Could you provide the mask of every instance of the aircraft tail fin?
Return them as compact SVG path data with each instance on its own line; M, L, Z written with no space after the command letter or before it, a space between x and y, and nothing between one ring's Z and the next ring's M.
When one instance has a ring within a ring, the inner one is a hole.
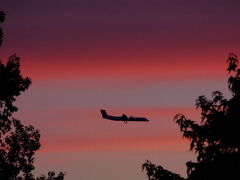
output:
M106 110L100 110L103 118L106 118L108 116L106 112Z

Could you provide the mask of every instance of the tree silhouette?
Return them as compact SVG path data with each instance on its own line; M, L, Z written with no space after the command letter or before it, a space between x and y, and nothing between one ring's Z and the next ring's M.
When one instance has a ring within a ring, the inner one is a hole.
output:
M47 178L45 175L41 175L43 176L37 178L36 180L63 180L64 179L64 175L66 175L62 172L60 172L57 176L54 171L51 171L49 172Z
M31 173L34 168L34 155L36 151L40 148L40 135L39 131L32 126L26 126L21 123L21 121L13 117L13 113L17 111L17 107L13 104L18 96L23 92L29 88L31 81L28 77L24 78L21 74L20 67L20 59L15 55L13 55L8 58L7 64L3 64L0 60L0 179L7 180L33 180L35 179L32 173ZM42 176L36 179L39 180L62 180L64 177L64 173L59 173L56 177L54 172L49 172L48 177ZM1 11L0 14L0 23L4 22L5 18L5 13ZM1 44L3 36L2 30L0 27L0 44Z
M197 123L191 119L187 119L183 114L177 114L174 118L175 121L179 126L184 138L190 139L190 150L195 150L197 157L197 162L192 162L190 161L186 163L187 167L187 173L188 177L185 179L192 180L219 180L240 179L240 138L239 134L240 130L240 68L238 68L238 58L236 54L230 53L227 61L228 65L227 69L229 74L228 87L232 95L231 99L225 99L222 93L218 91L212 92L212 100L208 100L205 96L199 96L196 101L196 108L201 109L201 122ZM164 169L163 167L155 165L148 161L142 165L142 168L146 170L149 180L181 180L183 178Z
M4 22L5 18L5 13L2 11L0 11L0 24ZM3 35L2 30L0 27L0 45L1 47Z

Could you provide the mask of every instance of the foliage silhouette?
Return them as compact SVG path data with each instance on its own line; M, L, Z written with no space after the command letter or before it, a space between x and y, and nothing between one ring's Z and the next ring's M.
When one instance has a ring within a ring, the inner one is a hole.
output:
M146 169L148 178L150 179L148 180L156 180L154 179L159 180L157 179L166 180L183 180L185 179L181 177L177 174L171 172L165 169L161 166L157 166L153 164L149 161L148 161L142 165L142 170L145 169Z
M212 100L208 100L205 96L199 96L196 101L196 108L201 109L201 122L199 124L192 120L188 119L182 114L177 114L174 118L175 121L179 126L184 138L190 139L190 150L194 150L197 156L197 162L192 162L190 161L186 163L187 167L187 173L188 177L185 179L192 180L219 180L240 179L240 138L239 134L240 128L240 68L238 68L238 58L236 54L230 53L227 61L228 65L227 69L229 74L228 87L232 95L231 99L225 99L222 93L218 91L212 92ZM157 166L148 161L142 165L142 168L146 170L149 180L179 180L183 178L162 168L161 166Z
M5 19L5 13L2 11L0 11L0 23L3 23ZM3 33L1 27L0 29L0 47L2 43Z
M63 180L64 179L64 175L66 175L62 172L61 172L56 176L54 175L56 175L54 171L50 171L48 174L48 177L44 176L46 175L42 175L42 176L37 178L36 180Z
M31 173L34 168L34 155L36 151L40 148L40 135L39 131L32 126L26 126L22 124L20 120L18 120L13 117L13 113L17 111L17 107L13 104L18 96L23 92L28 89L32 81L27 77L26 78L22 77L20 69L20 59L15 55L13 55L8 58L6 65L0 61L0 179L7 180L33 180L35 179L32 173ZM42 176L35 180L63 180L64 176L62 172L55 176L55 172L49 172L48 177ZM0 10L0 23L4 22L5 18L5 13ZM1 27L0 30L0 44L2 41L3 35Z

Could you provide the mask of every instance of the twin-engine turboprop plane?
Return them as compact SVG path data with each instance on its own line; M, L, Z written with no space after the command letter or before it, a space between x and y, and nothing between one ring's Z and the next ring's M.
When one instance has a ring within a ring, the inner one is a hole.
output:
M149 121L147 118L143 117L131 117L133 116L128 117L127 115L123 114L121 115L123 116L112 116L107 114L106 111L107 110L100 110L102 115L102 118L111 120L116 121L122 121L126 123L129 121L136 122L145 122Z

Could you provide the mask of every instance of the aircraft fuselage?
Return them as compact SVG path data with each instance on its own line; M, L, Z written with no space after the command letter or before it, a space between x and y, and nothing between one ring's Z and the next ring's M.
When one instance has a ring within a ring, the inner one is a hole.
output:
M149 121L147 118L143 117L131 117L133 116L128 117L124 114L121 116L112 116L107 114L105 110L100 110L102 115L102 118L111 120L116 121L122 121L126 122L130 121L145 122Z

